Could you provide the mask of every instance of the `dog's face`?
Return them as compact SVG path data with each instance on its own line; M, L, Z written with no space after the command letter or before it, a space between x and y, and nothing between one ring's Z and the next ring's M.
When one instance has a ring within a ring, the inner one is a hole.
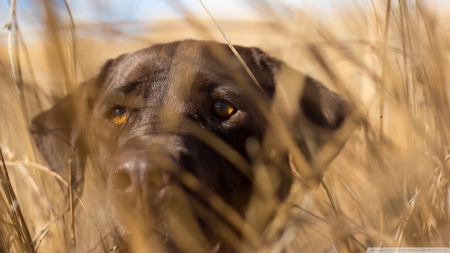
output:
M265 161L263 148L269 125L267 116L279 87L279 74L282 63L272 58L257 48L235 47L256 78L256 84L226 44L188 40L153 46L133 53L123 55L107 62L97 77L79 86L75 92L62 100L51 109L37 116L32 122L32 130L37 146L50 167L68 178L67 159L74 159L74 175L78 192L82 190L84 169L87 156L91 159L94 169L102 175L107 189L107 197L111 219L125 250L130 249L131 240L137 236L150 239L154 234L160 235L162 241L168 240L172 251L195 251L197 246L206 249L221 240L221 233L214 230L214 223L218 222L240 235L239 229L215 208L213 197L217 199L239 215L244 215L253 189L254 169L254 160ZM302 120L310 121L311 125L331 132L339 126L347 115L345 103L338 96L310 78L298 81L298 85L305 84L304 95L299 96L297 115L292 116L290 124ZM270 163L276 172L274 197L282 201L287 194L291 183L288 150L282 150ZM180 232L182 226L190 232L204 234L199 237L193 236L199 243L195 247L176 237L187 237ZM297 139L298 145L308 159L311 155L303 138L298 138L302 130L292 134ZM249 152L249 143L259 143L260 148L253 152ZM316 146L321 146L320 137L314 135Z

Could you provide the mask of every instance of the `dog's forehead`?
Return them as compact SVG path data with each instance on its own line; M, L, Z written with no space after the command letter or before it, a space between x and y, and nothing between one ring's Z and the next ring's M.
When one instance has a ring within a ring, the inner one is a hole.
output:
M124 90L128 90L131 86L135 86L140 83L145 83L149 84L162 83L166 85L188 85L193 83L198 84L194 82L196 78L203 73L223 73L223 70L235 67L230 65L237 63L237 60L230 57L231 53L226 45L219 43L187 40L164 44L159 44L118 58L116 65L112 72L112 85L117 87L124 86Z

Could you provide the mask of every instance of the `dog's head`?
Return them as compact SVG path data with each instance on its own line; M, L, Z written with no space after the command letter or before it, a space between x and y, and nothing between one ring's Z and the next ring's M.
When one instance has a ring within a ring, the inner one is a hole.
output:
M222 233L215 227L234 232L240 237L240 228L235 219L226 218L227 213L243 217L246 213L255 182L255 176L261 166L270 171L273 196L281 201L287 196L291 183L291 165L289 158L289 143L294 143L308 161L318 151L328 135L340 126L348 114L346 102L316 81L289 68L257 48L235 47L256 80L252 78L226 44L189 40L156 45L133 53L123 55L106 63L98 76L80 85L76 91L64 98L52 108L34 118L31 129L38 148L51 169L68 178L68 160L72 159L76 190L82 192L86 159L90 157L95 171L99 171L105 181L109 209L114 226L126 249L135 236L149 238L155 235L168 239L171 249L191 251L211 247L229 233ZM297 95L283 88L281 82L286 79L300 91ZM292 75L283 78L281 74L283 67Z

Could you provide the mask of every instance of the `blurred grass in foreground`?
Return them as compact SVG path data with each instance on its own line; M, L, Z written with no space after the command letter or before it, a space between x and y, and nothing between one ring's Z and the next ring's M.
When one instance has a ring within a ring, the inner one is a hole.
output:
M298 11L293 19L288 19L263 4L254 5L269 21L250 21L218 20L228 37L235 44L259 47L319 80L354 103L363 119L355 121L359 127L355 130L340 154L327 169L324 179L318 189L309 189L300 180L296 182L288 203L294 207L278 210L272 227L258 235L263 240L258 252L278 252L285 247L291 252L365 252L367 247L385 246L422 247L450 247L449 204L450 111L448 86L449 52L450 40L446 21L427 8L426 1L398 1L368 1L367 9L349 8L323 21ZM116 24L112 23L82 24L72 23L67 10L63 11L49 1L33 1L44 13L36 17L44 25L37 31L39 40L26 38L35 35L21 30L21 15L12 16L10 30L3 30L0 51L0 147L6 162L0 166L0 252L69 252L71 239L70 214L65 208L65 201L56 177L40 161L34 149L27 129L31 118L71 91L78 83L95 75L107 59L157 43L187 38L208 39L225 42L211 20L200 20L175 1L174 5L185 15L185 19L160 21L142 24ZM87 170L87 184L82 198L85 208L79 204L75 211L77 247L76 252L107 252L115 247L102 203L97 202L95 196L102 194L91 171ZM280 224L276 221L281 221L281 237L270 235ZM311 166L320 168L320 162L327 157L325 153ZM140 33L124 32L130 27L138 26ZM380 125L380 113L384 121ZM9 181L15 194L10 189Z

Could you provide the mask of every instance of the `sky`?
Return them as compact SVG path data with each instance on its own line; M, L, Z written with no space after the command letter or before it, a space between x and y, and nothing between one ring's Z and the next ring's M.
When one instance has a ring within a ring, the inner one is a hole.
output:
M198 18L207 18L207 14L198 0L77 0L66 0L71 8L75 23L118 22L136 22L149 21L159 19L166 19L179 18L184 16L170 3L179 2ZM271 9L288 18L296 12L292 11L298 9L317 18L325 18L335 12L339 12L345 6L371 8L371 0L246 0L202 0L213 15L219 19L227 19L252 20L259 19L265 20L269 19L262 12L258 12L256 7L266 3L270 5ZM46 1L51 3L61 10L62 15L66 15L64 0L16 0L18 15L20 21L23 29L32 29L37 27L42 20L42 16L43 11L42 2ZM450 0L422 0L421 2L447 14L450 12ZM0 28L9 22L9 4L11 0L0 0ZM7 33L6 28L0 31L0 37L4 37ZM412 2L415 0L407 0L407 2ZM279 8L283 6L286 8Z
M309 12L328 13L334 10L336 6L357 2L361 2L361 0L268 0L251 0L247 1L239 0L203 0L203 2L214 16L218 18L237 19L264 19L260 12L256 11L255 6L265 3L269 3L275 10L280 4L288 7L287 10L300 9ZM102 1L108 2L110 9L111 16L118 19L147 20L163 18L175 18L180 17L180 13L169 3L174 1L158 1L114 0ZM206 17L207 15L200 2L195 0L180 0L179 2L197 17ZM73 0L72 5L76 13L82 13L77 10L92 9L92 2L86 1L77 1ZM91 19L95 13L91 12L84 12L85 18Z
M100 23L136 23L161 19L173 19L185 17L183 13L172 4L178 2L197 18L208 18L207 13L198 0L16 0L16 14L22 31L38 31L43 27L44 13L45 13L44 2L50 2L53 7L57 9L61 17L67 18L67 12L64 1L67 1L76 25L89 23L93 24ZM220 19L259 20L271 20L262 12L256 10L265 3L269 5L271 10L275 11L280 15L288 19L294 15L295 10L299 9L315 16L326 16L339 9L338 7L344 5L353 4L359 2L369 2L372 0L203 0L203 2L215 18ZM0 0L0 28L9 22L11 0ZM0 29L0 43L2 44L7 41L8 33L7 29Z
M142 21L169 18L178 18L182 16L170 3L177 1L159 0L67 0L72 9L72 13L76 21L80 22L105 21ZM363 0L258 0L250 0L246 1L240 0L203 0L204 3L214 16L218 18L235 19L265 19L260 12L255 11L255 6L260 5L266 2L279 11L284 12L298 8L308 12L313 12L321 14L333 12L336 6L357 2L361 2ZM19 17L23 17L33 20L32 16L42 11L42 0L16 0L18 13ZM197 17L206 17L206 13L198 0L180 0L178 1ZM8 22L10 0L0 0L0 25L2 26ZM62 0L52 0L56 6L62 10L65 8ZM276 7L281 5L288 7L284 11Z

